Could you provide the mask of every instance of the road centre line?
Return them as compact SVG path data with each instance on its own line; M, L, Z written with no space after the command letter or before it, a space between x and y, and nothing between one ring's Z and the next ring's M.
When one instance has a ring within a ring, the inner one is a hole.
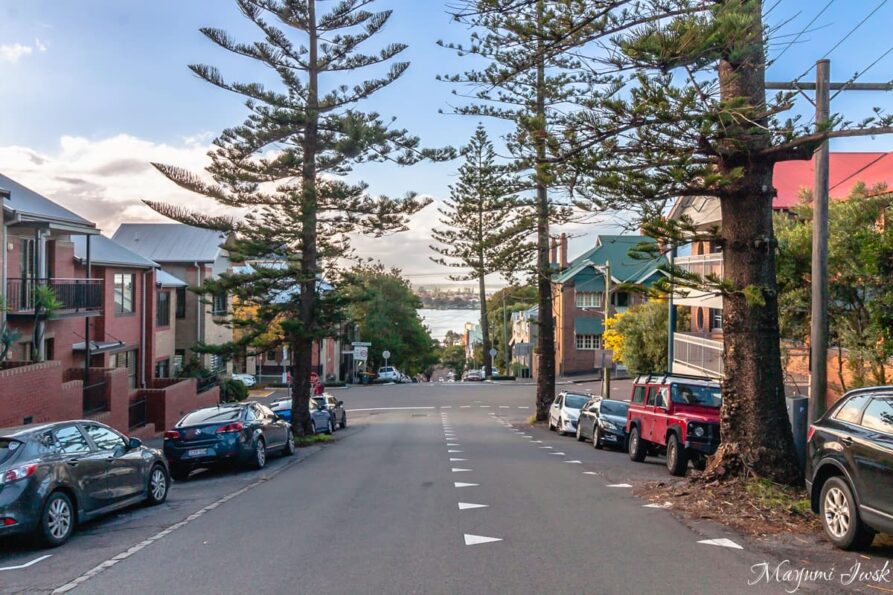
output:
M349 409L345 410L348 412L355 412L378 411L389 411L412 410L432 410L436 408L433 406L408 406L406 407L393 407L371 408Z

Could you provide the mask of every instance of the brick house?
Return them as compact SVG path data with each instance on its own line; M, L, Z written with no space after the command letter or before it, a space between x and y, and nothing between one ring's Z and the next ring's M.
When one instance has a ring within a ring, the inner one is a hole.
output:
M119 226L112 239L132 251L158 264L162 271L185 284L173 288L175 307L175 353L170 369L177 369L196 355L206 369L216 372L232 372L232 364L214 355L192 353L195 343L220 344L232 341L232 329L224 325L222 315L228 311L230 297L223 294L207 300L188 290L187 286L201 286L205 280L218 278L220 274L232 269L226 248L227 236L218 232L177 223L124 224Z
M683 373L705 374L717 378L723 378L723 298L710 292L690 291L685 295L675 297L675 305L690 309L691 329L685 333L675 333L673 371ZM831 152L829 162L829 196L836 200L845 199L856 184L861 181L870 187L893 180L893 153L843 152ZM814 180L814 159L809 161L789 161L776 163L773 174L773 184L777 192L772 208L777 211L788 211L800 201L802 190L812 188ZM668 216L672 218L687 217L701 229L709 229L721 226L722 220L719 200L713 197L685 197L676 201ZM690 245L689 253L676 259L676 265L702 276L709 274L723 277L723 257L721 247L717 242L697 242ZM838 357L835 349L829 352L829 358ZM829 378L829 385L833 385L837 380Z
M567 263L567 239L564 235L552 251L552 263L559 271L553 277L553 313L555 321L556 375L567 376L595 372L595 351L603 348L602 337L604 330L605 308L605 267L609 262L612 281L611 301L614 312L624 312L634 305L644 301L642 294L620 288L622 283L649 286L663 275L657 269L664 259L643 260L630 255L630 251L642 244L654 244L655 240L643 236L623 235L598 235L594 247Z

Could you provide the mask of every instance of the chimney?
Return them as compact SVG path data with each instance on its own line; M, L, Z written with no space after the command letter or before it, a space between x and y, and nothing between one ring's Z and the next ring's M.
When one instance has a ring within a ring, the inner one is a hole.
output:
M557 264L558 260L557 256L558 242L554 237L550 242L550 258L549 260L550 264Z
M568 241L566 233L562 233L560 237L559 243L560 263L560 267L562 270L567 268L568 264Z

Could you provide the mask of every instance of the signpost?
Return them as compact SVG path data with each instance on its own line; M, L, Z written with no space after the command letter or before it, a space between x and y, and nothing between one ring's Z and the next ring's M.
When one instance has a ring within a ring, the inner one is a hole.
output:
M495 358L499 351L495 348L490 348L489 353L491 357L491 375L492 373L492 364L493 358Z
M361 361L365 362L368 358L368 346L355 346L353 352L355 361Z

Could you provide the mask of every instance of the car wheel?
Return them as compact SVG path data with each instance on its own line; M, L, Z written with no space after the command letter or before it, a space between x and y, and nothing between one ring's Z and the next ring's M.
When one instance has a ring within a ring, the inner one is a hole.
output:
M559 417L556 431L560 436L564 436L567 434L566 433L564 429L564 423L563 419Z
M64 492L57 491L50 494L44 506L38 530L40 541L45 545L51 547L61 546L69 539L74 529L75 513L71 500Z
M171 477L176 481L186 481L188 478L192 470L189 466L184 466L173 464L175 465L171 465L170 472Z
M284 456L292 456L295 452L295 447L294 436L291 430L289 429L285 446L283 450Z
M555 429L555 427L552 422L551 415L550 415L548 419L548 427L549 431L554 431Z
M699 455L692 460L692 464L695 469L699 471L705 471L707 464L707 458L703 455Z
M340 428L344 430L347 426L347 419L346 412L342 415L342 419L340 423Z
M266 446L263 438L259 437L255 444L254 455L252 465L255 469L260 470L266 465Z
M595 449L603 449L603 444L601 438L600 428L596 428L593 438L593 445Z
M629 440L628 451L630 459L635 462L644 462L646 455L646 446L640 437L638 427L633 427L631 430Z
M581 427L582 429L582 424L579 420L578 423L576 433L576 439L581 442L585 441L585 437L582 434Z
M333 420L329 419L327 429L325 433L329 435L333 434L335 430L335 425Z
M830 540L836 547L846 550L860 549L868 547L874 539L875 532L863 524L856 508L854 496L847 482L842 477L831 477L823 485L820 497L820 518L826 534Z
M162 504L166 499L168 494L170 482L167 473L162 465L156 464L151 470L149 475L148 484L147 504L151 506Z
M685 476L688 465L688 453L680 443L677 435L674 433L669 436L667 447L666 463L669 473L674 476L681 477Z

